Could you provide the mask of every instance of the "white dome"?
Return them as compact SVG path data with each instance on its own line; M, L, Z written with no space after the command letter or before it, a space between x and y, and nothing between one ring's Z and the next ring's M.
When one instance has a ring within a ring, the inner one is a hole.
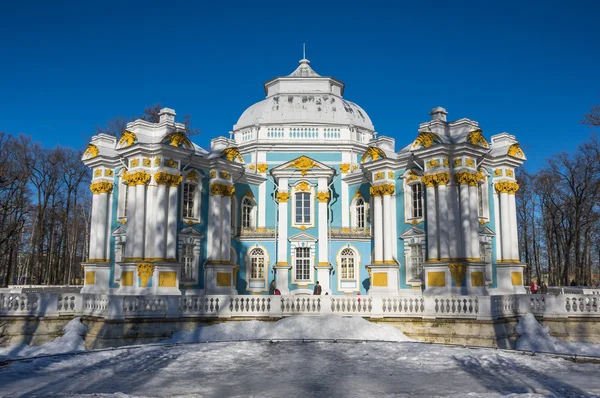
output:
M289 76L272 79L265 84L266 99L251 106L245 110L234 127L234 131L250 126L270 124L274 125L308 123L346 126L351 125L374 131L374 127L368 115L361 107L354 103L343 99L344 83L329 77L320 77L310 66L308 60L302 59L297 69Z

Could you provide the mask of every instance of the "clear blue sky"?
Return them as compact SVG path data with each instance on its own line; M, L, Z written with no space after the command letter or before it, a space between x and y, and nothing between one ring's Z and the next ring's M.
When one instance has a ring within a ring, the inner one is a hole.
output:
M524 1L386 2L350 1L299 1L257 2L204 1L190 2L168 1L153 2L29 1L5 2L0 10L0 131L28 134L50 146L58 144L84 148L96 127L113 117L140 114L143 108L158 102L177 110L178 115L191 114L193 126L203 131L193 139L205 148L213 136L226 135L246 107L264 98L262 83L270 78L291 73L301 57L302 42L307 42L307 55L318 74L334 76L346 83L345 98L358 103L368 112L380 134L395 137L399 149L415 137L418 124L429 119L428 112L434 106L445 106L451 120L466 117L479 121L486 136L505 131L517 135L533 169L539 167L547 156L563 150L571 151L593 131L578 123L591 106L600 102L600 1Z

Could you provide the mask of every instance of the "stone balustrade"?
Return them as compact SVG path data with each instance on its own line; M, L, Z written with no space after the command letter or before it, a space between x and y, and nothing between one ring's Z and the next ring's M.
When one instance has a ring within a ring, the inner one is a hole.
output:
M567 295L514 295L492 296L419 296L415 295L339 296L240 296L218 295L192 296L121 296L55 292L51 293L0 293L0 317L33 317L86 316L109 319L150 318L184 318L188 317L223 318L265 318L278 318L297 315L310 316L334 315L373 318L471 319L488 320L519 316L529 312L536 316L552 318L587 317L600 318L600 295L571 294Z

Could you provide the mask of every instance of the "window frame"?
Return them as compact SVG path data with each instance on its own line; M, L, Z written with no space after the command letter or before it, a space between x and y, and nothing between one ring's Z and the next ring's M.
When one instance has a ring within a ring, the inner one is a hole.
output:
M251 196L245 195L242 199L240 207L240 225L242 230L252 230L256 229L256 214L257 206L256 201ZM245 225L245 212L248 211L247 215L248 225ZM248 201L250 204L248 205L244 202Z
M184 180L181 184L180 214L182 222L190 222L201 223L201 196L202 192L201 188L201 184L196 182L192 180ZM186 186L193 187L192 194L193 194L192 209L193 213L191 217L185 214L186 208L186 199L185 195L186 191Z
M404 213L405 223L412 224L417 224L424 221L425 213L425 189L424 185L421 181L419 176L413 173L413 175L410 170L403 175L404 182L403 186L404 190ZM415 207L414 204L415 203L413 190L418 184L420 191L420 203L421 215L414 216ZM409 182L409 178L413 178L413 180Z
M490 221L490 204L489 206L490 198L489 193L490 187L488 183L488 176L484 174L483 180L478 183L477 188L478 212L478 219L486 223Z
M306 181L299 181L292 187L291 200L291 209L290 213L291 219L291 227L296 228L302 229L302 230L315 227L316 220L315 219L315 186L310 183ZM308 222L297 222L297 194L308 194L308 203L310 207L308 212L309 220ZM303 186L307 186L310 188L308 190L298 189L301 185Z
M294 280L298 282L310 282L312 279L311 271L313 262L311 257L311 251L310 247L296 247L294 250ZM301 278L298 278L298 274L299 270L301 273ZM304 256L297 256L300 251ZM299 261L301 262L300 267L299 266ZM304 270L304 266L306 269ZM306 276L304 278L306 272ZM303 272L302 271L307 271Z

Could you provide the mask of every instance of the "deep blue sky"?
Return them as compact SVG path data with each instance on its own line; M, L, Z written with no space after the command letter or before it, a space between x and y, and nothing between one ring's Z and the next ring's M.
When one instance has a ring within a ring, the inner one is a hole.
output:
M147 1L143 2L39 1L5 2L0 10L0 131L28 134L50 146L58 144L84 148L96 127L113 117L140 114L143 108L158 102L175 109L180 116L191 113L193 126L203 131L193 139L205 148L213 136L226 135L246 107L264 98L262 83L270 78L291 73L302 55L302 42L307 42L307 57L318 74L334 76L346 83L345 98L358 103L368 112L379 133L396 138L398 150L414 138L419 123L429 119L428 111L437 105L447 108L451 120L467 117L478 121L487 136L504 131L517 135L533 169L539 167L547 156L563 150L571 151L594 131L578 123L591 106L600 102L600 1L386 2L350 1L209 2Z

